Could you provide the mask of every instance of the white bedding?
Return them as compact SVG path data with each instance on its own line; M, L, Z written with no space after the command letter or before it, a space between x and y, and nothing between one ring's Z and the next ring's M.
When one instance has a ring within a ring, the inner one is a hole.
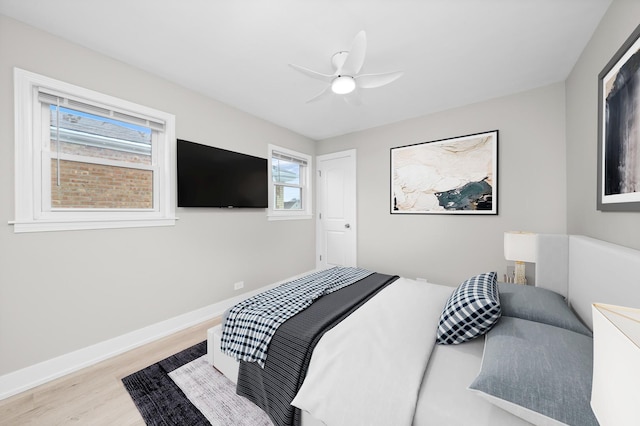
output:
M292 404L328 425L411 425L422 380L435 341L438 319L453 288L401 278L382 291L321 338L314 350L305 380Z
M418 389L403 403L410 411L415 403L414 426L525 426L531 424L512 415L481 398L466 389L479 373L485 340L481 338L458 345L433 345L436 327L428 326L430 330L421 336L414 332L402 342L400 346L422 341L432 353L419 372L410 378L411 386L414 387L417 379ZM382 364L363 373L357 380L372 380L373 384L369 389L380 399L395 395L397 387L403 385L396 372L404 362L404 356L398 355L393 358L381 359ZM373 318L369 318L366 341L368 350L360 355L370 356L379 350L378 345L385 343L386 339L399 337L396 330L386 332L379 324L392 324L391 317L395 320L398 312L405 313L407 306L403 297L403 308L381 306L375 308ZM211 363L236 384L238 371L238 362L220 351L221 326L219 325L209 331L208 347ZM313 410L312 405L322 403L323 397L334 394L334 385L326 381L325 386L331 386L329 391L316 392L308 387L305 391L309 406L302 411L302 426L322 426L326 425L306 410ZM441 286L401 278L402 282L410 282L422 289L435 288L443 292L438 299L436 312L428 312L432 324L437 324L438 317L453 287ZM357 417L370 409L369 401L361 397L359 413L352 412L356 419L353 424L365 424ZM385 375L384 381L392 386L383 385L378 380ZM426 327L428 320L418 324L421 329ZM380 421L369 424L399 424ZM417 313L423 311L423 305L418 303ZM411 298L412 302L422 302L416 298ZM342 410L354 408L346 405ZM310 363L314 364L315 352ZM336 356L342 357L341 349ZM407 390L398 390L402 395ZM380 372L374 375L371 371ZM306 403L298 401L300 405ZM374 301L375 297L367 303Z
M415 426L470 426L530 426L530 423L507 412L467 389L468 385L472 383L480 371L484 346L484 337L456 345L436 345L431 355L421 387L413 424Z

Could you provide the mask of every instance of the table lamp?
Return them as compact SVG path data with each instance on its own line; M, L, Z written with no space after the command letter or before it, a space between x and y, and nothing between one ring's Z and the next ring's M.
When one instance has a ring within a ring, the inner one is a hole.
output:
M529 232L515 231L511 231L504 234L504 253L505 259L510 260L515 262L515 271L514 282L518 284L526 284L525 274L526 270L525 262L536 262L537 244L537 234Z

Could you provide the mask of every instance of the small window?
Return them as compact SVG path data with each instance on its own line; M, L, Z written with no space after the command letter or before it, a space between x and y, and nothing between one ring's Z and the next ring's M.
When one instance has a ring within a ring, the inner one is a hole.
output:
M175 155L174 116L21 70L15 69L16 97L16 219L14 223L14 232L171 225L175 224L174 169Z
M269 219L302 219L311 218L311 160L310 156L275 146L269 145L270 169L270 184Z

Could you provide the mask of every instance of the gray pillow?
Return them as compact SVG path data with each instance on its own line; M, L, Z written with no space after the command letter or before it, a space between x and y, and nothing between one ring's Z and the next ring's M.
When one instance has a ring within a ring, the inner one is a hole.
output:
M562 295L549 290L537 287L517 284L503 283L499 283L498 286L500 297L501 307L503 316L515 317L543 323L563 328L583 334L588 336L592 336L592 332L582 323L568 305Z
M534 424L549 424L549 418L569 425L584 426L599 425L590 407L593 358L593 339L582 334L541 323L503 316L487 334L480 374L469 387L493 403Z

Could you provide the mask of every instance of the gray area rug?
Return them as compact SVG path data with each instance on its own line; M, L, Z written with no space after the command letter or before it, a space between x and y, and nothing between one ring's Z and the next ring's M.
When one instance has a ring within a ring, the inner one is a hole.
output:
M147 425L169 425L192 426L200 425L229 426L272 426L270 419L261 409L247 399L236 394L235 385L209 364L206 359L206 341L205 341L126 377L122 380Z

